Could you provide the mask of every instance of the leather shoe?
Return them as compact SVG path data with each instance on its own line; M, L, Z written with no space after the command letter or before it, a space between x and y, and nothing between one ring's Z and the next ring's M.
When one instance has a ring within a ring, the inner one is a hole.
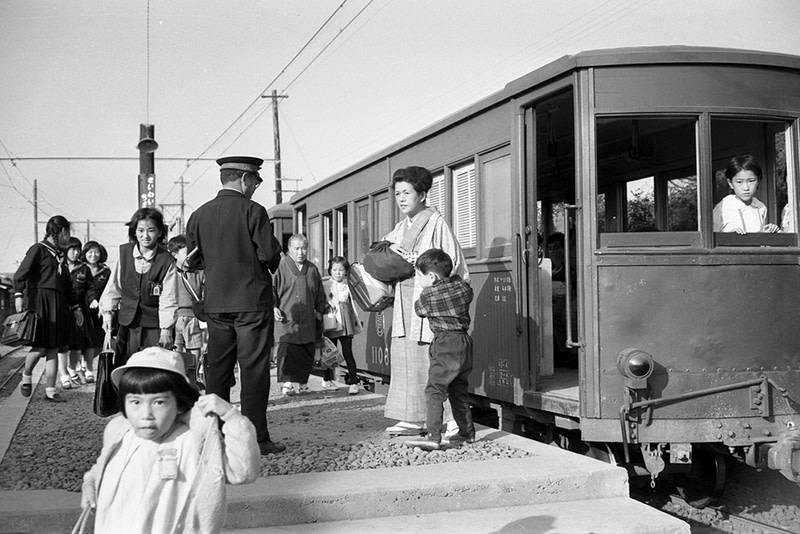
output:
M265 441L258 443L261 455L265 455L283 452L286 448L286 446L282 444L276 444L270 440Z
M419 440L408 440L404 442L404 445L410 447L419 448L423 450L428 451L440 450L442 447L440 442L429 439L423 439Z

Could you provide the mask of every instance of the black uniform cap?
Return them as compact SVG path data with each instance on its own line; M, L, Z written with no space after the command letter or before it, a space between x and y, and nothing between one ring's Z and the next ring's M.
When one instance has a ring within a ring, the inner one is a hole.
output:
M231 169L248 172L254 175L260 181L262 181L258 171L263 163L263 159L249 156L227 156L217 159L216 161L220 166L220 170Z

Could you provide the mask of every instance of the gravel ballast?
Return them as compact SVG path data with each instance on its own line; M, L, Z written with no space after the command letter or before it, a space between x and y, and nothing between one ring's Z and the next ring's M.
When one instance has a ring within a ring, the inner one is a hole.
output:
M286 452L261 457L261 477L314 472L369 469L450 462L478 461L496 458L526 457L527 452L489 441L475 443L461 448L427 452L402 445L404 438L390 438L384 435L385 428L394 422L383 417L384 396L363 394L349 397L344 387L334 391L317 391L298 397L271 399L268 415L272 440L287 446ZM95 462L101 449L103 430L108 420L92 414L93 386L89 385L61 392L68 402L51 404L43 399L44 385L40 384L35 390L31 401L0 464L0 490L61 489L76 492L80 491L82 476Z

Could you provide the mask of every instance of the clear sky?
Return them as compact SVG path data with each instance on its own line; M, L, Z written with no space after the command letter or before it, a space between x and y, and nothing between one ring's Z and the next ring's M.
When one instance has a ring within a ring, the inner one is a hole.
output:
M211 161L186 161L235 154L273 157L272 110L260 95L273 89L288 97L279 104L282 168L286 189L304 188L503 87L506 83L560 56L590 49L648 45L700 45L775 51L800 55L800 3L796 0L394 0L230 0L35 0L0 0L0 158L15 157L15 162L0 159L0 273L12 273L34 240L33 181L38 183L40 221L61 213L76 224L74 234L84 240L87 233L112 249L126 240L126 227L116 221L127 221L137 206L139 123L153 123L159 148L156 154L157 204L164 204L168 221L177 217L181 176L185 182L186 217L219 189L217 165ZM272 163L266 162L262 172L265 182L253 198L268 207L275 203ZM321 27L317 36L291 61Z

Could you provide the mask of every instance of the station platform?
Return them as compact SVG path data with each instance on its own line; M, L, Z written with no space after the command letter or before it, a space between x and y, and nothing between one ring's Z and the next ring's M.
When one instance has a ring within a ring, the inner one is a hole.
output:
M228 514L223 532L227 534L262 533L351 533L355 532L398 533L450 531L464 533L514 532L624 534L629 533L690 534L690 527L686 523L629 498L628 474L624 469L488 427L479 427L477 439L493 441L529 452L526 457L369 469L308 473L262 477L250 485L228 487ZM68 532L79 514L80 493L63 490L24 490L20 491L0 491L0 533L33 533L42 534ZM0 404L0 458L5 454L16 427L26 410L29 401L16 391ZM339 404L363 400L366 395L335 399ZM34 383L38 380L44 367L39 363L34 374ZM303 399L292 399L293 404L302 403Z

